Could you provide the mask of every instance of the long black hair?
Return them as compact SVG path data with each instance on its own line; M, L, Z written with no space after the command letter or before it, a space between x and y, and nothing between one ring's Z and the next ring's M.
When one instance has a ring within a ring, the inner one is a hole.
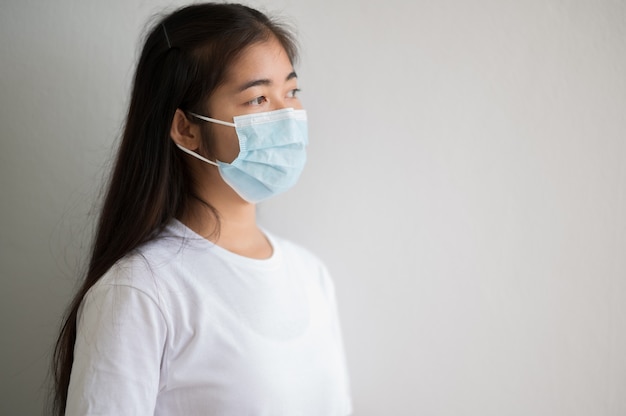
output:
M238 4L216 4L208 3L188 6L173 12L156 23L148 33L135 73L130 104L120 146L104 200L84 281L69 306L54 351L52 372L54 380L53 413L61 416L65 411L74 350L78 309L86 293L117 261L140 245L155 237L171 219L183 215L192 199L201 200L193 191L193 180L181 154L175 146L169 134L174 114L177 108L204 114L206 104L213 91L221 83L230 64L248 46L274 37L281 43L292 63L296 58L296 45L289 31L257 10ZM217 218L216 211L206 202L201 201Z

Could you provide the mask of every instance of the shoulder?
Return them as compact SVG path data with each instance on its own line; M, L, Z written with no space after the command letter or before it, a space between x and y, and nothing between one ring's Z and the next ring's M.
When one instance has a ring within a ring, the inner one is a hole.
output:
M268 235L273 244L277 245L281 253L284 258L284 262L291 268L298 271L303 275L308 276L309 279L314 279L316 284L320 286L327 295L334 296L334 284L330 273L325 263L313 252L307 248L288 239L268 233Z
M188 241L179 237L165 234L161 235L137 248L120 259L99 279L92 289L96 291L111 286L132 288L153 298L157 298L163 286L173 281L172 277L180 268Z
M288 239L266 232L272 244L275 245L284 257L286 261L291 262L297 261L320 267L325 268L324 264L318 256L308 249Z

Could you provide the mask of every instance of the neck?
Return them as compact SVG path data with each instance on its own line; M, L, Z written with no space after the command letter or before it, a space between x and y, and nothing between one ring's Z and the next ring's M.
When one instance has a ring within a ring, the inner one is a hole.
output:
M199 197L214 209L209 208L206 204L195 199L190 199L188 207L180 219L186 225L198 234L216 243L222 239L227 239L232 236L244 234L257 229L255 205L247 202L235 195L218 198L211 197L205 193L200 193Z
M215 212L201 202L195 199L190 199L188 207L179 220L195 232L225 249L247 257L258 258L266 258L272 255L272 247L256 223L256 205L243 200L228 184L210 174L204 177L210 179L197 188L196 192L199 197L213 208Z

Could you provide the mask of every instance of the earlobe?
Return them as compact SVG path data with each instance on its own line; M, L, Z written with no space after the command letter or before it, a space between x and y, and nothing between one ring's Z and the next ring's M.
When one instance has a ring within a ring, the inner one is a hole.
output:
M173 117L170 132L170 136L175 143L181 146L194 151L200 147L200 131L199 126L190 122L183 111L181 109L177 109Z

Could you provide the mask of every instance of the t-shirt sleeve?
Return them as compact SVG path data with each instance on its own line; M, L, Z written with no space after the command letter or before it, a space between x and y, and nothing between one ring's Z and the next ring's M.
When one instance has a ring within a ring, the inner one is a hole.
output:
M152 296L132 286L106 283L93 287L84 298L78 317L76 342L66 409L66 415L147 415L154 414L159 385L163 353L167 335L166 322L159 306Z

